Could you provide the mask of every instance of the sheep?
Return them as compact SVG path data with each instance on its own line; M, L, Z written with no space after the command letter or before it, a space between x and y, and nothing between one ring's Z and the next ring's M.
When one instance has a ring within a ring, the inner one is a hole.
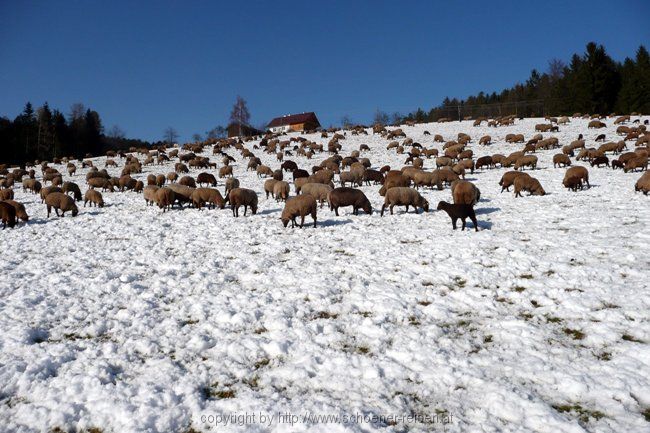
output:
M327 197L330 191L331 192L333 188L329 185L316 183L308 183L303 185L301 189L301 194L308 194L312 196L320 203L320 206L322 209L323 203L327 202Z
M645 195L648 195L648 192L650 192L650 171L646 171L637 181L635 184L635 192L641 192Z
M590 129L594 128L599 129L597 128L602 128L606 127L606 124L598 120L593 120L588 123L588 128Z
M92 178L88 180L88 184L91 189L102 187L102 190L108 190L112 192L114 191L114 188L113 183L111 180L99 177L97 178Z
M209 208L215 207L219 207L219 209L223 209L225 206L225 201L221 194L217 189L209 188L196 188L191 194L192 205L200 210L204 204L208 203Z
M297 169L298 169L298 164L293 161L289 160L285 160L281 165L281 169L285 171L293 171Z
M344 171L339 174L340 183L342 187L348 182L354 185L362 186L363 182L363 175L358 172L348 171Z
M4 200L4 202L9 204L13 206L15 210L16 214L16 218L21 220L26 223L29 219L29 217L23 204L11 199L9 200Z
M76 183L72 182L65 182L62 187L62 191L67 194L72 193L75 201L81 201L82 199L82 195L79 187Z
M213 174L204 172L202 172L197 175L196 182L200 185L206 184L214 187L215 186L217 185L217 181Z
M183 176L178 182L179 185L182 185L187 186L191 188L196 188L196 182L194 178L190 176Z
M590 163L592 167L597 166L599 169L602 164L603 164L608 167L610 166L609 161L609 160L606 156L602 155L600 156L596 156Z
M521 197L521 191L528 191L530 195L540 195L542 196L546 194L545 191L538 180L530 176L517 176L514 180L514 187L515 197Z
M76 172L76 167L74 164L70 163L69 163L67 167L67 170L69 174L69 176L73 176Z
M408 187L395 187L387 191L385 196L384 203L381 210L381 214L382 218L386 207L389 207L391 215L393 215L393 210L394 206L406 206L406 213L408 211L409 206L413 206L415 213L417 213L418 207L423 209L423 212L428 212L429 208L429 204L427 200L422 197L416 190Z
M486 135L482 137L481 137L479 141L479 144L482 145L487 145L491 144L492 140L491 136L490 135Z
M5 190L0 190L0 200L9 200L14 198L14 193L13 189L3 189Z
M438 170L434 170L433 173L436 173L439 178L444 184L451 185L452 182L459 179L459 175L455 173L451 168L445 167L445 168Z
M24 179L22 183L23 183L23 190L28 190L36 194L40 193L41 187L42 189L42 185L39 181L29 178L31 179Z
M156 192L161 188L156 185L149 185L144 188L143 193L144 198L147 205L154 205L152 204L156 202Z
M409 187L411 183L411 179L400 172L390 172L386 175L383 186L380 189L379 194L384 197L386 193L390 188L397 187Z
M339 216L338 209L341 207L353 206L353 215L358 215L358 210L363 209L366 214L372 214L372 207L369 201L365 195L361 190L345 187L340 187L332 190L328 195L328 201L330 209L334 211L337 217Z
M436 168L439 168L445 166L450 166L450 168L453 164L453 159L448 157L444 156L446 157L440 157L436 158Z
M162 187L155 191L155 197L154 201L156 202L160 209L164 212L171 209L176 199L176 194L171 188L167 187Z
M304 177L309 177L309 173L307 170L301 169L294 169L292 173L293 179L294 181L299 178ZM319 170L323 168L319 167L318 167Z
M494 165L492 156L487 156L479 157L476 162L475 165L475 169L479 169L485 166L491 169Z
M232 177L225 180L225 190L224 195L226 202L228 201L229 193L232 189L237 188L240 186L240 181L236 178Z
M641 171L646 170L648 165L648 156L638 155L626 162L624 168L624 172L626 173L629 171L636 171L637 168L641 168Z
M9 203L2 201L4 202L0 202L0 218L3 224L3 231L8 225L10 228L14 228L16 224L16 208Z
M437 210L444 210L452 220L452 226L455 231L457 227L457 220L460 219L462 220L462 230L465 230L466 224L466 220L468 216L474 225L476 231L478 231L478 226L476 216L474 211L473 206L465 204L452 204L445 201L440 201L437 206Z
M442 180L440 178L438 169L434 172L428 172L422 171L415 174L414 177L413 182L416 188L422 187L429 186L432 190L435 185L438 190L443 190Z
M524 136L523 134L507 134L504 140L508 143L522 143L525 141Z
M509 171L504 174L498 184L502 187L501 193L505 191L509 191L509 187L513 185L516 177L521 176L529 176L529 174L518 171Z
M317 222L317 207L315 198L309 194L303 194L287 200L286 202L280 218L285 228L286 228L290 220L291 222L291 227L294 228L296 224L295 218L299 216L301 219L299 227L303 228L305 216L310 214L314 222L314 228L316 228Z
M257 214L258 199L257 194L252 190L244 188L233 188L229 193L228 200L231 206L234 218L239 216L239 207L244 205L244 216L246 216L247 209L250 207L253 215Z
M232 177L233 175L233 167L229 165L228 165L221 167L219 170L218 176L219 178L223 178L228 176Z
M455 204L462 204L475 205L480 199L480 190L471 182L463 180L459 180L452 182L451 189L453 200Z
M289 196L289 192L290 188L288 182L284 181L277 181L274 185L273 190L273 194L277 202L278 201L286 201Z
M53 207L57 216L64 217L65 211L71 211L73 217L78 216L78 209L73 199L64 193L62 192L51 192L46 196L44 201L47 207L47 217L49 218ZM61 215L59 215L59 210L61 210Z
M267 179L264 184L264 190L266 194L266 198L268 199L270 195L275 198L274 191L274 187L275 185L278 181L275 179Z
M257 176L260 177L271 177L273 176L273 172L271 168L265 165L259 165L256 170Z
M161 174L157 175L156 176L155 186L161 187L165 185L166 179L165 175Z
M571 166L571 161L568 155L562 154L555 154L553 157L553 162L554 168L558 166L563 167Z
M382 184L384 181L384 177L383 173L377 170L372 169L368 169L364 171L363 176L363 181L368 185L370 185L371 180L375 185L378 184Z
M283 172L281 169L277 169L273 171L272 178L279 181L283 181Z
M50 193L57 192L62 192L62 189L58 187L50 186L42 188L40 192L41 202L44 203L45 199Z
M521 157L516 160L514 167L515 170L519 170L520 168L522 171L524 167L530 167L535 170L538 160L537 156L533 155L527 155Z
M569 187L567 184L568 179L574 177L579 178L581 182L584 181L588 187L590 187L589 180L589 176L587 168L580 166L569 167L566 172L564 177L563 184L565 187Z
M192 203L191 196L195 188L194 188L176 183L171 183L167 188L171 189L175 194L175 199L179 204L180 207L182 207L183 203Z
M85 194L84 197L84 208L88 202L90 202L92 208L92 204L94 204L98 207L104 207L104 203L103 198L100 192L93 189L88 189Z
M563 185L570 190L575 191L579 190L578 189L582 190L583 186L581 178L577 176L570 176L572 177L565 178L563 181Z

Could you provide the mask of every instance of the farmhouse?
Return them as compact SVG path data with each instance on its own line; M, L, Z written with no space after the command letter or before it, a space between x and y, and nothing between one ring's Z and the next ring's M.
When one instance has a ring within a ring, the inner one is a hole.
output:
M228 137L233 137L240 136L245 137L257 135L262 135L265 133L249 125L244 124L240 125L233 122L228 125L227 129Z
M275 118L268 124L267 128L273 132L299 131L312 130L321 126L314 112L306 112L308 113L293 114Z

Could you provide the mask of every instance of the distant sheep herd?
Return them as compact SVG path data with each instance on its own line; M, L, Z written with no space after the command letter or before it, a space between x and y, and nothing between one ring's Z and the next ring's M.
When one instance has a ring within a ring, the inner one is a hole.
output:
M381 134L387 141L387 150L406 155L405 166L396 170L387 165L377 167L361 154L371 149L365 143L349 155L341 156L342 142L350 131L351 135L368 134L367 127L357 126L345 131L323 130L320 137L329 139L326 145L316 143L304 137L270 133L262 137L239 139L230 138L189 144L182 148L132 149L128 152L108 151L104 169L96 167L88 155L76 162L71 158L55 158L52 164L65 164L69 178L75 177L78 166L89 169L85 181L87 188L83 196L78 183L63 180L63 175L47 161L36 161L23 167L0 166L0 216L4 227L15 227L17 220L28 221L25 205L14 200L14 184L21 181L23 190L39 195L49 218L52 210L62 218L67 212L74 217L80 213L76 203L83 201L83 205L104 207L103 192L130 191L143 194L146 205L156 205L164 212L185 204L198 209L224 208L229 205L235 218L243 206L243 215L258 213L258 195L256 191L241 187L231 164L238 160L227 151L239 152L239 158L264 181L260 188L266 196L285 203L280 219L284 226L303 227L306 216L311 217L316 228L318 211L325 203L338 217L340 208L351 207L355 216L361 210L370 215L374 208L362 190L354 187L377 185L384 200L380 213L382 217L387 209L392 214L395 206L429 212L429 203L417 190L428 187L442 190L446 184L451 188L453 204L441 200L435 208L448 214L455 230L460 219L464 231L467 218L478 228L474 207L482 197L479 188L464 177L467 171L512 167L500 179L501 192L513 190L516 198L526 192L531 196L547 194L539 180L528 174L537 168L538 159L535 153L540 150L561 149L552 159L553 166L567 168L561 184L573 192L590 186L588 169L583 166L572 166L572 159L588 161L591 167L609 167L627 172L646 171L634 184L635 192L650 193L650 175L647 170L650 141L650 132L645 132L648 121L632 120L633 115L617 117L614 121L620 140L607 142L605 134L596 135L595 142L604 142L600 146L587 148L583 134L563 147L555 137L543 138L541 132L557 132L560 126L570 122L569 117L547 118L548 123L536 124L534 130L538 133L526 141L523 134L506 134L506 143L523 144L523 148L507 155L497 154L474 157L474 151L468 147L474 140L469 133L459 133L455 140L445 141L440 134L434 135L433 143L443 143L442 148L427 148L406 135L402 128L388 129L380 125L372 126L372 134ZM207 171L201 172L195 178L189 175L190 169L217 170L217 162L201 155L210 145L214 157L222 159L217 175L225 184L224 195L217 189L217 176ZM145 183L130 176L142 172L145 165L171 165L174 170L166 174L148 174ZM491 120L481 118L474 120L474 127L485 123L494 127L513 125L516 119L513 115ZM309 170L287 157L301 158L304 162L321 152L329 152L329 157ZM277 170L267 166L255 155L257 151L274 155L280 164ZM590 119L588 129L607 127L602 116L585 116ZM105 168L123 166L121 177L112 177ZM423 171L424 160L434 158L436 170ZM486 135L477 140L483 148L493 143L492 136ZM296 196L291 197L291 184L283 178L290 173ZM40 167L41 180L36 179L36 167ZM627 151L629 143L633 141L633 150ZM337 174L339 186L334 186ZM610 160L609 154L619 156ZM576 112L575 117L586 117Z

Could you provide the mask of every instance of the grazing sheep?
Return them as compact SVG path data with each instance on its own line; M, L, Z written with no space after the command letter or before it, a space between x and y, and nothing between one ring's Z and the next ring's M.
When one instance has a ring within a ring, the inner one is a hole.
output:
M14 193L13 189L3 189L5 190L0 190L0 200L9 200L14 198Z
M11 199L9 200L4 200L4 202L9 204L13 206L15 210L16 214L16 218L21 220L26 223L29 219L29 217L23 204Z
M226 202L228 201L229 197L229 192L235 188L238 188L240 185L240 181L236 178L232 177L225 180L225 190L224 195Z
M50 193L57 192L62 192L62 189L58 187L50 186L42 188L40 192L41 202L44 203L45 199Z
M175 199L179 204L180 207L182 207L183 203L191 203L192 201L191 196L195 188L175 183L168 185L168 188L174 191L175 195Z
M411 179L398 171L390 172L386 175L383 186L380 189L379 194L384 197L386 193L390 188L397 187L409 187L411 183Z
M384 181L384 176L382 172L377 170L372 169L368 169L364 171L363 176L363 181L368 185L370 185L370 182L374 182L375 186L377 184L382 184Z
M646 170L648 165L648 156L638 155L633 158L629 159L625 164L624 169L625 174L629 171L636 171L637 168L641 168L641 171Z
M600 156L596 156L596 157L592 159L590 163L592 167L597 166L599 169L602 164L608 167L610 166L609 161L609 160L606 156L602 155Z
M482 137L481 137L479 141L479 144L482 145L487 145L491 144L492 140L491 136L490 135L486 135Z
M202 172L197 175L196 182L200 185L206 184L214 187L215 186L217 185L217 181L214 175L210 173Z
M570 190L574 191L578 191L578 187L581 191L583 187L583 184L581 178L577 176L570 176L572 177L565 178L563 181L563 185Z
M416 189L420 187L424 187L429 186L432 190L434 186L439 190L443 189L442 181L439 175L439 170L432 172L428 172L422 171L415 173L413 180Z
M73 217L77 216L78 212L78 209L73 199L69 196L62 192L50 192L45 198L45 203L47 207L47 217L49 218L52 209L53 207L57 216L64 217L65 211L71 211ZM59 210L61 210L61 215L59 215Z
M606 124L598 120L593 120L588 123L588 127L589 129L594 128L599 129L597 128L602 128L606 127Z
M333 188L329 185L317 183L308 183L303 185L301 189L301 194L308 194L312 196L320 203L321 209L323 205L327 201L327 197L330 191L331 192Z
M587 168L580 166L569 167L566 172L564 177L563 184L565 187L569 188L568 183L568 179L573 178L578 178L582 184L583 180L589 188L590 187L589 180L589 176Z
M164 212L171 209L176 199L176 194L171 188L167 187L163 187L155 191L155 201L159 207Z
M473 206L465 204L452 204L445 201L440 201L437 206L437 210L444 210L452 220L452 224L454 231L457 227L457 220L460 219L462 220L462 230L465 230L466 224L466 220L468 216L474 225L476 231L478 231L478 226L476 216L474 211Z
M508 143L522 143L525 141L524 136L523 134L507 134L504 140Z
M480 190L471 182L463 180L459 180L452 182L451 189L453 200L455 204L462 204L475 205L480 199Z
M479 169L485 166L485 167L492 168L494 165L492 156L487 156L479 157L476 162L475 165L475 169Z
M228 165L221 167L219 170L218 176L219 178L223 178L228 176L232 177L233 175L233 167L229 165Z
M239 216L239 207L244 205L244 216L246 216L247 209L250 207L253 215L257 213L258 199L257 194L252 190L244 188L233 188L229 193L228 200L231 206L234 218Z
M350 183L354 185L362 186L363 182L363 174L355 171L343 171L339 174L340 182L341 186L345 186L346 183Z
M279 181L283 181L283 172L281 169L277 169L273 171L272 178Z
M564 167L571 166L571 161L568 155L562 154L555 154L553 157L553 162L554 168L558 166Z
M96 177L98 178L92 178L87 181L88 184L90 188L102 188L102 190L108 190L112 192L114 191L114 188L113 183L111 180L100 177Z
M256 170L257 176L260 177L272 177L273 175L273 170L269 167L265 165L259 165Z
M85 194L84 197L84 208L88 202L90 202L92 208L92 204L94 204L98 207L104 207L104 203L103 198L100 192L93 189L88 189ZM145 199L146 201L146 196Z
M303 228L305 216L310 214L314 222L314 229L317 224L317 206L315 198L309 194L303 194L287 200L280 218L285 228L286 228L290 220L291 222L291 227L294 228L296 224L295 218L299 216L301 219L299 227Z
M267 179L264 184L264 190L266 194L266 198L268 199L270 195L275 198L274 191L274 187L275 185L278 181L275 179Z
M156 192L161 188L156 185L149 185L144 188L143 193L144 198L147 205L153 205L156 201Z
M301 169L294 169L292 173L293 179L294 181L299 178L304 178L309 177L309 173L307 170ZM318 167L319 170L323 168L322 167Z
M192 188L196 188L196 183L194 178L190 176L183 176L178 182L179 185L182 185L187 186Z
M513 169L518 170L522 169L525 167L531 167L531 169L535 169L537 164L538 160L537 156L533 155L528 155L517 158Z
M413 206L416 213L418 208L422 208L424 212L428 212L429 208L429 204L427 200L422 197L416 190L408 187L395 187L386 192L384 203L381 210L381 216L383 216L386 207L389 207L391 215L393 215L393 210L394 206L406 206L406 213L408 211L409 206Z
M0 202L0 218L3 224L3 231L7 225L11 228L14 228L16 224L16 209L10 203L4 202Z
M209 188L196 188L191 194L192 205L200 210L207 203L209 208L217 207L222 210L225 206L225 201L221 194L217 189Z
M515 197L522 197L521 192L525 191L529 192L529 195L538 195L542 196L545 195L545 191L538 180L530 176L517 176L514 180L514 189Z
M157 175L156 176L155 186L161 187L165 185L166 179L165 175L161 174Z
M637 181L635 184L635 192L641 192L645 195L648 195L648 192L650 192L650 171L646 171Z
M451 185L452 182L456 180L460 179L459 175L455 173L451 168L445 167L445 168L438 170L434 170L433 173L437 174L440 180L444 184Z
M336 216L339 216L338 209L341 207L353 206L353 215L358 215L358 210L363 209L366 214L372 214L372 207L369 201L365 195L361 190L345 187L340 187L332 190L328 195L328 202L331 210L335 212Z
M82 199L82 195L79 187L76 183L72 182L65 182L62 187L62 191L67 194L72 193L75 201L81 201Z
M277 181L273 187L273 194L277 202L278 201L286 201L289 196L290 187L287 181Z
M31 179L24 179L22 182L23 186L23 190L27 190L32 192L36 194L40 193L42 186L40 182L34 179L30 178Z

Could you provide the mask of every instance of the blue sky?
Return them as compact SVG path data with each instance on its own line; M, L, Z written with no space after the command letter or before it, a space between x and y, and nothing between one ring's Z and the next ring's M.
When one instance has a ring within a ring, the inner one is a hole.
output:
M531 68L545 69L550 58L568 59L575 52L582 53L590 40L603 44L616 60L632 55L640 44L650 45L650 0L610 1L426 1L272 1L219 2L215 1L0 1L0 116L16 117L28 100L37 106L46 101L67 113L71 104L79 101L99 112L107 129L117 124L131 137L158 140L167 126L175 126L184 141L219 124L225 125L236 95L241 94L247 101L255 126L278 115L314 110L324 126L338 123L344 114L359 122L369 122L376 109L405 112L438 105L445 96L465 97L480 91L498 91L528 77Z

